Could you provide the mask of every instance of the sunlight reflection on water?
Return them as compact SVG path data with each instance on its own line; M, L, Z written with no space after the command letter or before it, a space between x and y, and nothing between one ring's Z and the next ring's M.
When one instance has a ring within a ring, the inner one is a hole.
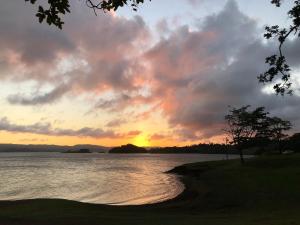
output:
M97 153L87 154L40 153L0 153L0 200L11 200L41 198L59 198L91 203L112 204L128 204L132 205L158 202L172 198L177 196L184 188L183 184L179 181L175 175L163 173L177 166L186 163L214 160L221 160L225 158L223 155L198 155L194 154L184 155L153 155L148 154L138 155L102 154Z

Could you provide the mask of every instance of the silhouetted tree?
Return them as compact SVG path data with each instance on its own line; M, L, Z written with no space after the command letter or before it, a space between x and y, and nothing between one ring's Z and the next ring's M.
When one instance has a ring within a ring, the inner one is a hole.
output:
M262 107L258 107L256 113L254 113L258 116L258 120L255 122L253 130L254 129L256 132L255 136L256 137L252 138L251 143L252 146L260 147L260 149L263 153L265 151L265 147L270 143L270 131L269 126L270 128L269 118L267 115L270 113L268 112L264 112L265 109ZM263 116L259 116L260 113ZM255 118L256 116L254 115L253 117Z
M252 111L249 110L250 105L239 108L231 108L228 115L225 116L225 120L227 121L227 127L225 130L230 137L231 144L235 146L239 152L242 163L244 162L243 155L243 149L247 147L254 146L259 146L263 148L268 144L273 143L277 145L279 153L281 154L283 149L283 144L288 135L284 133L292 128L292 125L290 121L283 120L277 117L268 117L269 112L265 112L265 107L259 107Z
M290 121L286 121L281 119L282 118L274 117L270 117L272 118L267 118L268 131L270 139L277 144L278 150L281 155L283 150L283 145L284 141L288 136L289 135L282 133L289 130L292 128L292 125Z
M267 39L273 38L277 38L279 45L279 52L266 58L266 63L270 65L269 69L258 77L260 82L264 83L268 83L273 81L280 76L282 82L278 82L273 86L277 94L285 95L285 93L292 94L292 90L290 90L291 84L290 78L291 76L290 72L291 70L289 66L283 53L283 46L286 40L292 35L300 37L299 26L300 28L300 1L295 0L292 8L288 12L288 17L292 20L291 25L287 28L281 28L277 25L269 26L266 27L266 32L264 36ZM276 5L276 7L280 7L283 1L284 0L272 0L271 3Z
M287 142L288 148L296 152L300 152L300 133L296 133L294 134L290 137L288 138Z
M268 113L264 111L266 109L263 107L256 108L254 111L248 111L250 106L249 105L239 108L232 108L229 110L229 114L224 117L227 122L227 129L224 130L229 134L231 142L237 149L240 155L241 163L244 163L243 149L256 137L257 137L258 133L262 133L263 125L265 122Z

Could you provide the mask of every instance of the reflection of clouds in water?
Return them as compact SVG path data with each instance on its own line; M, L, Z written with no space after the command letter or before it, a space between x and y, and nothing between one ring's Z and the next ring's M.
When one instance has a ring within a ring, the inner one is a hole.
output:
M186 163L210 160L223 159L223 156L209 155L125 155L93 154L72 154L50 153L1 153L0 172L0 200L9 200L39 198L60 198L92 203L113 204L140 204L158 202L172 198L179 194L183 189L183 185L177 180L175 175L162 173L176 166Z

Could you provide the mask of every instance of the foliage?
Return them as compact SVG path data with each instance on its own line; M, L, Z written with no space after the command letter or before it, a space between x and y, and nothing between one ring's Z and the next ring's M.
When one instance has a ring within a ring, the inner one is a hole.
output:
M229 114L225 116L225 120L227 121L228 127L225 131L230 135L231 143L237 146L242 147L248 143L251 139L257 136L262 136L263 132L265 135L265 130L264 130L266 118L268 113L263 111L266 109L263 107L256 108L254 111L248 111L250 105L239 108L232 108L229 110Z
M285 95L285 93L292 94L292 90L290 89L291 85L291 76L290 71L291 71L290 67L287 62L282 50L284 42L293 34L299 37L300 35L299 29L300 25L300 1L296 0L292 8L288 12L288 16L292 21L291 25L287 28L281 28L277 25L271 26L266 26L266 32L263 36L267 39L273 38L277 38L279 45L279 50L278 54L275 54L266 58L266 63L270 65L269 69L258 77L259 81L263 83L268 83L273 81L278 82L274 86L274 88L277 94ZM276 7L280 7L283 1L284 0L273 0L270 2L276 6ZM281 75L281 82L274 79Z
M45 9L42 5L39 5L37 14L35 15L37 16L40 23L46 21L49 25L53 25L61 29L64 23L62 20L61 16L67 13L70 13L70 0L48 0L48 4L46 5L49 7ZM89 8L93 9L96 15L96 10L111 11L111 10L115 11L120 7L130 4L130 5L134 11L136 11L138 6L140 3L144 3L144 0L84 0L86 4ZM34 4L39 0L25 0L27 2L31 2L29 3Z
M287 138L286 143L287 141L287 146L286 146L288 150L290 150L294 152L300 152L300 133L296 133L291 136L292 137Z
M283 142L288 136L289 135L282 133L285 131L287 131L291 129L292 127L292 125L290 121L286 121L281 119L282 118L274 117L270 117L272 118L267 118L267 124L268 136L271 140L272 141L277 143L279 152L282 153L282 147Z
M61 15L66 13L66 12L70 13L70 9L69 0L48 0L49 8L45 9L43 6L39 5L37 14L35 15L37 16L40 23L43 23L41 22L45 21L50 25L54 25L61 29L62 29L62 26L64 23L61 18ZM26 2L30 1L31 4L34 4L38 1L36 0L25 0Z
M240 153L241 160L243 163L243 149L252 145L264 145L268 142L277 143L280 153L282 153L282 141L288 136L282 132L290 130L292 126L290 122L277 117L269 117L264 107L259 107L252 111L249 110L249 105L238 108L231 108L228 115L225 116L225 120L227 121L227 129L224 129L230 137L231 143L233 145L238 149Z
M112 10L116 11L119 7L123 7L124 5L128 5L129 2L134 11L136 11L138 6L140 3L144 3L144 0L99 0L86 0L86 2L87 6L95 10L96 9L108 10L108 11Z

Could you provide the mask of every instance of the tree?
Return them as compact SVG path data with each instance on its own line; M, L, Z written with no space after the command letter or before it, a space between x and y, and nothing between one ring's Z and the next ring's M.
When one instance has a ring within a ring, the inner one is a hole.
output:
M283 144L288 135L283 133L293 128L290 121L283 120L278 117L268 117L269 113L265 111L265 107L259 107L252 111L249 110L250 106L249 105L239 108L232 108L229 110L229 114L224 117L227 122L227 127L225 130L230 137L230 143L236 147L239 152L242 164L244 162L243 151L246 147L255 146L260 146L264 148L268 143L274 143L278 146L278 150L280 154L282 154Z
M236 147L239 152L242 165L244 162L243 149L248 146L251 141L261 132L264 126L266 118L268 113L264 111L266 109L263 107L259 107L252 111L248 110L251 105L247 105L240 108L232 108L229 110L229 114L224 117L227 123L227 129L224 129L230 137L230 143Z
M44 22L45 21L50 25L54 25L61 29L64 23L62 20L62 15L72 12L70 10L70 5L69 0L48 0L47 8L46 9L41 5L39 5L37 14L35 15L37 16L40 23ZM143 1L145 0L84 0L87 6L88 7L94 10L94 11L96 15L96 10L111 11L111 10L115 11L120 7L130 4L133 10L137 10L138 5L145 2ZM33 4L37 3L38 0L25 0L25 2L29 2Z
M296 133L294 134L290 137L289 137L287 141L288 147L289 148L296 152L300 152L300 133Z
M274 117L270 117L272 118L267 118L268 127L268 131L270 139L277 144L279 153L282 154L283 148L283 142L288 136L289 135L282 133L285 131L287 131L291 129L292 127L292 125L290 121L286 121L281 119L282 118Z
M267 39L273 38L277 38L279 45L279 52L266 58L266 63L270 65L269 69L258 77L259 81L263 83L269 83L274 81L279 76L281 76L281 81L276 83L274 86L274 88L277 94L285 95L285 93L292 94L292 90L290 89L291 85L291 76L290 71L291 71L290 67L287 62L283 52L283 46L286 41L291 35L300 36L300 29L299 31L300 23L300 0L295 0L292 8L288 12L289 17L292 21L291 25L287 28L281 28L277 25L269 26L266 27L266 32L263 36ZM284 0L273 0L270 2L276 6L276 7L280 7L283 1Z
M252 117L258 117L256 122L255 120L253 129L255 130L256 135L252 138L251 143L252 146L259 147L262 152L266 151L265 150L265 147L271 142L270 138L269 119L271 117L268 117L269 112L265 112L263 115L264 109L263 107L259 107L254 114L256 114Z

